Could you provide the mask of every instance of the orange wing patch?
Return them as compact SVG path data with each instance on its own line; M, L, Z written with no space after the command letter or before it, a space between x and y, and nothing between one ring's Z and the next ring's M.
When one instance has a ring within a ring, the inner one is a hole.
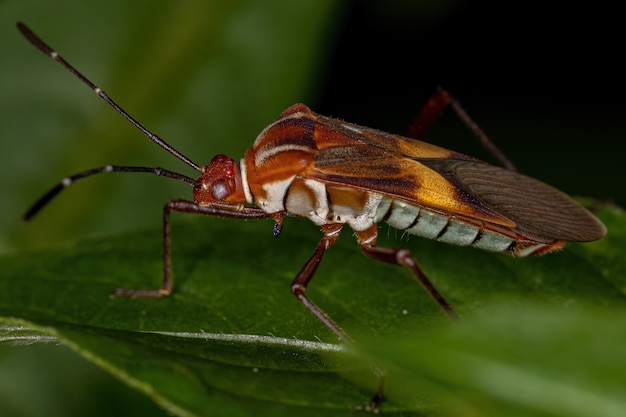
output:
M506 227L516 227L514 222L482 204L468 193L464 192L440 174L420 162L377 148L363 144L350 146L339 146L320 149L309 167L300 173L301 176L339 185L349 185L365 191L376 192L405 200L409 203L453 216L461 216L496 224Z

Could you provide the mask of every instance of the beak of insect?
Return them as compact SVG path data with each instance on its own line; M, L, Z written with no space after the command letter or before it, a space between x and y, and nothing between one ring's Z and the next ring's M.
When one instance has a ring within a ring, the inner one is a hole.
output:
M202 174L198 180L199 186L194 188L194 200L202 206L206 206L216 202L237 203L245 202L245 197L239 168L237 163L230 158L224 155L216 155L210 163L210 164L202 167Z

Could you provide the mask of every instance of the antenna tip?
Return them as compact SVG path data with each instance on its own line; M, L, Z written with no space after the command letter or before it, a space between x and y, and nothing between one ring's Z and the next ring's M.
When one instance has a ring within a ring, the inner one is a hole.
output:
M19 20L16 24L17 27L19 31L23 33L30 32L30 30L25 24L20 21Z

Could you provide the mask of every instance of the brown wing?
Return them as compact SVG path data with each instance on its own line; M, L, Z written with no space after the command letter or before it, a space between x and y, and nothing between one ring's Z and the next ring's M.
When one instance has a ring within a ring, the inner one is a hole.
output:
M538 180L507 169L488 164L468 161L423 160L422 162L440 174L460 189L470 194L484 205L504 215L516 223L516 229L525 233L565 241L590 241L599 239L606 235L606 228L597 218L564 193Z
M322 147L315 156L314 163L303 175L335 184L355 187L368 191L373 191L403 199L413 204L452 216L482 221L510 228L527 237L571 241L593 241L606 235L606 228L594 216L565 194L533 178L422 142L322 117L323 126L347 136L340 147L334 139L329 147Z

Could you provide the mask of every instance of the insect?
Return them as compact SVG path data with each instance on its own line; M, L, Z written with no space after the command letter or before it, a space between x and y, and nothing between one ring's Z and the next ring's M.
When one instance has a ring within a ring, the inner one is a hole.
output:
M433 97L413 124L412 138L395 135L316 114L303 104L292 105L262 131L239 162L222 154L215 156L208 165L200 166L176 150L129 115L107 95L55 52L23 24L18 23L19 30L31 43L71 72L151 140L201 174L197 179L160 168L108 165L78 173L64 179L36 202L24 215L28 221L62 190L78 180L97 174L112 172L145 172L186 182L193 186L193 200L172 200L165 205L163 219L164 234L163 245L164 276L159 289L143 290L120 288L113 291L112 296L161 297L172 293L172 271L170 251L170 213L176 212L244 219L274 219L273 235L281 234L284 216L304 216L321 228L323 235L313 253L292 282L291 290L298 300L342 340L350 344L350 337L322 310L305 295L305 291L326 251L334 245L345 224L352 229L363 253L371 258L388 263L406 266L432 297L450 317L456 317L455 311L424 274L408 250L376 246L379 221L408 233L443 242L520 256L536 255L561 249L564 241L577 242L598 240L607 234L604 225L589 212L563 193L535 179L517 173L503 156L503 168L416 139L446 105L451 104L462 119L489 145L488 139L450 95L443 90ZM382 390L372 402L382 399Z

